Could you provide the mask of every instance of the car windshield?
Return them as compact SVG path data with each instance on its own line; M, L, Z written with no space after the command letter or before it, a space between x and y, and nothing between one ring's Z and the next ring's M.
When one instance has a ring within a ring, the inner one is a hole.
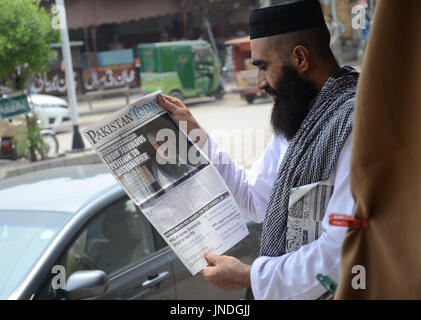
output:
M37 107L46 108L55 108L59 107L64 108L68 108L68 105L64 103L35 103L33 104Z
M195 61L208 62L212 62L212 54L208 47L204 46L193 46L192 48L194 55L194 59Z
M0 211L0 300L7 299L28 273L57 234L69 219L71 215L67 213L42 212Z

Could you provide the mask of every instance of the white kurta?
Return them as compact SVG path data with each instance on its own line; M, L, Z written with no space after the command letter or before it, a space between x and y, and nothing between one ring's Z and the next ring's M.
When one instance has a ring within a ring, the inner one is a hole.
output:
M315 277L319 273L326 275L337 281L339 273L340 250L347 228L330 226L328 222L330 213L339 213L351 215L355 204L350 191L349 178L349 173L351 149L351 135L347 140L338 159L337 166L330 179L334 182L334 191L329 201L322 223L324 231L318 239L291 252L279 257L259 257L253 263L251 269L251 286L255 299L317 299L326 291ZM258 222L263 222L272 186L279 167L288 145L286 140L274 134L265 151L265 152L250 170L245 170L234 163L218 144L210 138L203 148L224 179L236 200L243 216L247 219Z

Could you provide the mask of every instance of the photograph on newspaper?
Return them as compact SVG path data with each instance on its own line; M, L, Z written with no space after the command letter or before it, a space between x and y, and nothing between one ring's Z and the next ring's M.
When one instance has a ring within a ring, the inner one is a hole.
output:
M128 192L139 206L143 207L160 197L164 193L170 190L196 173L209 164L204 158L194 164L190 161L185 153L179 152L180 140L185 143L187 149L195 148L190 141L186 139L183 133L181 133L169 114L165 112L162 114L158 114L152 119L126 136L123 143L115 143L103 149L103 158ZM170 150L163 145L170 139L166 135L167 140L157 141L157 134L160 132L167 133L173 138L170 145L174 145L174 150Z
M227 186L215 167L197 145L192 142L169 114L157 101L159 91L148 95L128 106L121 109L84 131L85 137L96 151L125 191L193 275L200 271L207 263L203 256L203 251L207 249L218 255L222 254L247 236L248 230L237 205Z

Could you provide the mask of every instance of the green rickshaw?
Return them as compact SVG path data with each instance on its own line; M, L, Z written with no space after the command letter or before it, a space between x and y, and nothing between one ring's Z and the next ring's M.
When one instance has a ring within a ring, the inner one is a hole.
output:
M166 94L177 97L181 99L206 95L213 96L217 99L221 99L224 94L224 90L220 80L220 63L216 57L209 43L205 41L197 40L195 41L183 41L165 42L141 44L138 45L138 54L141 64L140 74L141 84L141 88L144 93L148 93L160 89Z

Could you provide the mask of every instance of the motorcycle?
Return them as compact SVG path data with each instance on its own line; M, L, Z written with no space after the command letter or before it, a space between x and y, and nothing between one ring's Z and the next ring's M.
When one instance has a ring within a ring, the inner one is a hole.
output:
M50 158L54 157L58 155L59 147L59 143L55 131L51 129L41 129L40 132L42 137L43 143L42 154L38 155L42 159ZM16 149L13 137L0 137L1 141L0 146L0 159L18 160L19 155Z
M59 143L55 131L51 129L41 129L41 135L43 140L44 146L43 150L45 159L46 158L51 158L57 156L59 151Z
M17 160L17 153L14 145L13 138L9 137L3 137L2 136L0 146L1 144L0 151L0 159L4 159Z

